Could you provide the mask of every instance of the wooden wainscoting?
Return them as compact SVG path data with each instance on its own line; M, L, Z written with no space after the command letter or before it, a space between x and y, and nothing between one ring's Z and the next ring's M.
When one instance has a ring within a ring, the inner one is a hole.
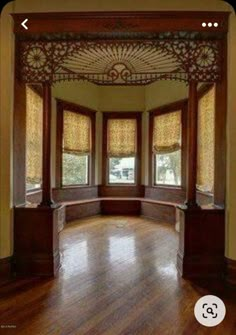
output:
M55 202L71 201L75 200L79 200L90 199L98 197L98 186L77 186L79 187L74 187L54 188L53 191L53 198Z
M174 224L176 223L176 209L174 205L172 203L171 205L158 203L150 200L146 200L144 199L141 203L141 215L157 220L160 222L165 223L163 222Z
M164 201L176 203L180 204L184 203L184 202L186 198L186 194L185 190L179 187L171 187L157 186L153 187L149 186L145 186L145 197L150 199Z
M100 199L94 199L92 200L80 201L80 203L68 204L67 202L66 207L66 222L70 222L79 219L92 216L97 215L101 213L101 204Z
M142 185L138 185L132 186L128 185L120 186L115 186L108 185L110 186L99 185L98 189L98 193L100 197L143 197L145 192L145 187Z
M130 199L125 199L113 200L111 199L101 200L101 212L102 214L115 215L140 215L140 212L141 204L140 200L133 198L134 199L128 198Z
M65 216L64 213L65 207L61 206L53 208L47 207L39 207L36 205L30 205L32 206L18 207L14 208L14 271L18 274L25 274L45 276L54 276L57 272L60 265L59 242L59 230L61 230L63 223L61 222Z
M180 234L179 247L177 259L177 266L180 273L184 278L209 277L223 277L225 265L224 253L225 247L225 213L224 209L214 208L204 208L188 209L184 206L178 208L180 214Z

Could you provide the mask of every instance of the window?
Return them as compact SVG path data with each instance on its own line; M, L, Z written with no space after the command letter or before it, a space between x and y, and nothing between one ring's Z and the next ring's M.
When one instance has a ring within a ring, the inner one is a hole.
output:
M26 88L26 190L30 190L37 189L41 187L42 179L42 125L43 109L43 105L42 98L31 88L28 85Z
M113 118L108 120L107 125L107 144L108 166L108 184L135 184L136 180L136 165L137 143L137 120L133 118L133 119L124 118L120 119Z
M62 169L62 183L64 186L73 185L85 185L89 183L89 170L91 150L91 120L89 116L67 110L64 110L63 117L63 136Z
M215 135L214 137L215 129L215 87L213 86L210 90L199 99L198 114L198 147L197 170L197 187L200 191L213 193L214 183L214 157Z
M158 115L154 117L153 128L153 141L152 150L154 157L154 184L157 185L161 184L164 185L173 185L177 186L181 185L181 111L176 111Z

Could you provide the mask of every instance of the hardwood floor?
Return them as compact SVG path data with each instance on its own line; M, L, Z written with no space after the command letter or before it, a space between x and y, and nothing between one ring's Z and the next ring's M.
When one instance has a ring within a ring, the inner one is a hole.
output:
M178 240L178 235L170 224L157 224L155 221L140 217L123 217L99 216L81 220L68 225L61 235L62 266L58 277L54 279L18 279L0 289L0 334L39 335L66 335L70 334L81 335L150 335L212 334L219 335L236 334L236 304L235 293L229 293L220 286L212 283L193 284L178 277L175 266ZM211 328L202 327L195 319L193 311L196 300L206 294L216 294L224 300L227 310L226 318L219 326Z

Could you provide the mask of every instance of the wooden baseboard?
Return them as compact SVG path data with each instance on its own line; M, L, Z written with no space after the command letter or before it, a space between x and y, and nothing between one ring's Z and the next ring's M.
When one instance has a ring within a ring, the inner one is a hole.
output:
M5 257L7 258L0 259L0 285L1 285L9 281L11 277L12 261L12 257Z
M230 258L225 258L226 268L225 278L226 282L229 286L232 286L236 288L236 260L228 259Z

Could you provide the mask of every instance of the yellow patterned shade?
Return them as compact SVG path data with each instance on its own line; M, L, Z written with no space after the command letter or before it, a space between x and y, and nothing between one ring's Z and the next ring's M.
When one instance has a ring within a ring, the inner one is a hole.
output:
M89 116L83 115L79 113L66 110L64 112L64 117L63 124L64 122L63 131L63 148L64 152L68 153L81 154L86 154L90 153L91 149L91 121Z
M137 139L137 121L134 119L109 119L108 122L108 142L107 140L108 146L108 155L111 157L128 157L136 155Z
M30 184L41 184L42 180L42 127L43 107L43 103L42 98L29 87L27 85L26 90L26 182Z
M202 191L209 192L213 192L214 186L214 163L215 129L215 86L210 91L203 96L199 101L198 112L198 149L197 172L197 188Z
M156 154L164 154L173 152L179 150L181 146L181 111L176 111L160 115L154 117L153 138L153 152Z

